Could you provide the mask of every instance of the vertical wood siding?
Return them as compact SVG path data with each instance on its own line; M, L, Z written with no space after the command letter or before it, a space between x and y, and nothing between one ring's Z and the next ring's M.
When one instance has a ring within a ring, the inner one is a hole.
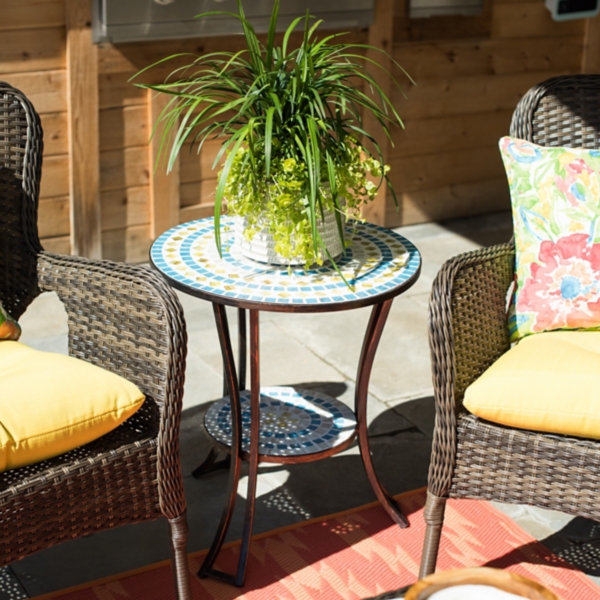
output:
M508 208L510 203L505 175L497 148L498 138L508 134L511 114L521 96L533 85L555 75L581 72L585 21L553 22L542 0L493 0L491 7L491 34L484 38L415 42L405 41L394 43L394 57L416 81L394 95L395 106L405 120L405 131L395 131L390 160L390 176L399 199L398 211L388 197L385 225L394 226L496 211ZM404 1L396 0L396 12L404 11Z
M392 180L401 204L397 212L388 194L381 219L387 227L506 209L509 204L507 186L497 148L498 138L507 133L512 109L530 86L553 75L581 72L586 25L589 39L595 39L589 25L598 20L555 23L540 0L490 0L491 17L477 38L453 36L453 32L441 30L440 38L412 41L406 32L405 0L394 0L393 56L415 80L415 86L399 73L404 89L393 91L393 101L405 122L405 130L396 129L388 155ZM97 52L99 119L99 151L102 257L137 262L146 261L151 240L152 165L148 145L150 135L148 94L128 80L139 70L171 53L186 52L197 54L240 47L240 38L210 38L206 39L98 46ZM39 227L43 245L51 251L70 253L68 124L67 99L65 0L21 0L6 3L0 23L0 78L25 91L41 115L45 136L44 164L41 191ZM218 150L219 142L209 142L199 156L188 144L179 158L179 222L212 214L217 174L211 167ZM173 67L167 65L145 76L145 81L162 81ZM369 31L356 31L349 36L358 43L367 43Z
M0 22L0 78L21 90L28 96L40 114L44 133L44 164L40 191L39 230L43 245L49 250L64 253L70 253L68 131L66 63L65 0L20 0L3 4Z

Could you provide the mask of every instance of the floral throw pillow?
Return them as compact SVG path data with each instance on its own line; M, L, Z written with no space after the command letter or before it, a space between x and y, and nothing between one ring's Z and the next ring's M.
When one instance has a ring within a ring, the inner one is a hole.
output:
M600 329L600 150L543 147L515 138L505 137L500 140L500 148L509 181L514 225L516 253L516 287L509 320L511 340L515 341L531 333L561 329Z
M0 341L5 340L18 340L21 334L21 329L18 323L11 317L0 303Z

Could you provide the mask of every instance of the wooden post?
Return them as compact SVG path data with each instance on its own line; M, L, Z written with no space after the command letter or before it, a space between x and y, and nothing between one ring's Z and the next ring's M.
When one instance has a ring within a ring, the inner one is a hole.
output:
M369 30L368 44L380 48L391 55L393 48L393 30L394 0L375 0L374 21ZM386 96L391 97L392 83L390 77L392 62L388 57L380 52L368 51L366 56L378 63L382 69L368 62L366 67L369 73L379 85ZM388 196L387 186L385 182L380 188L374 201L363 208L363 217L374 224L385 225ZM364 119L365 130L371 134L378 142L386 165L389 155L389 141L375 118L369 114L365 114Z
M69 146L71 250L73 254L94 258L100 258L102 253L101 236L99 181L99 113L97 48L92 42L91 18L92 12L92 0L65 0L67 41L66 48L69 137Z
M587 74L600 74L600 16L586 19L586 25L582 61L582 73Z
M180 191L179 158L175 163L171 172L167 175L166 168L169 148L165 147L159 160L160 143L162 138L162 126L155 127L158 118L170 99L167 94L158 93L152 90L148 90L148 113L149 125L148 130L153 132L149 147L150 197L151 231L151 236L153 240L165 231L179 223L180 201Z

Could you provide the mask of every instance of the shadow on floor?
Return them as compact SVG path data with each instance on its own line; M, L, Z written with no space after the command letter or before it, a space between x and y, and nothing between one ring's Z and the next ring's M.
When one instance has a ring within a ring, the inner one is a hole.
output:
M296 464L264 464L259 467L259 494L257 498L254 533L260 533L308 519L344 511L374 501L375 497L363 466L356 441L352 448L341 454L315 462ZM379 415L370 425L370 446L376 471L384 486L392 495L422 487L426 484L431 445L431 434L433 427L433 403L430 397L404 403ZM192 471L204 460L212 445L201 425L204 414L210 403L185 410L181 433L182 457L191 533L190 551L201 549L209 545L220 516L225 498L228 472L224 470L207 474L198 479L191 477ZM240 538L244 507L246 466L243 465L238 497L228 540ZM301 383L294 387L313 388L337 397L347 390L343 383L319 382L315 383Z
M529 560L536 554L527 551L529 547L540 543L549 550L548 554L538 561L538 564L543 564L578 570L590 576L600 576L600 523L593 520L581 517L576 517L560 530L545 539L516 549L512 552L489 563L485 566L504 568L516 563L523 562L525 557Z
M485 247L508 242L511 238L513 234L512 225L512 217L510 211L504 211L502 212L450 220L451 221L443 221L439 223L444 229L457 234L478 244Z
M593 576L600 576L600 522L581 517L576 517L561 530L541 541L544 545L550 549L558 556L586 574Z
M518 563L527 562L581 571L587 575L600 576L600 523L581 517L575 517L565 525L562 529L542 540L533 542L515 549L507 554L487 563L485 566L503 569ZM539 553L539 543L548 549L547 553Z

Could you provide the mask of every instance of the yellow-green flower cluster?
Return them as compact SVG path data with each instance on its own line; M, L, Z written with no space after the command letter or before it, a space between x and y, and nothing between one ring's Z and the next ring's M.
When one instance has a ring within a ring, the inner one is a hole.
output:
M255 179L249 163L251 154L242 147L234 157L227 181L224 194L230 214L246 217L249 224L247 234L250 238L266 226L275 240L275 250L285 258L301 257L307 265L322 264L321 253L315 251L311 228L309 175L305 163L292 156L272 156L270 174L267 178L264 157L254 168L261 176ZM333 197L326 163L321 166L322 179L317 201L317 221L321 218L321 208L326 211L338 211L346 218L360 218L361 206L373 200L381 183L383 175L390 168L385 165L385 172L378 161L366 155L358 142L345 145L334 167L337 198ZM274 143L275 150L280 148Z

